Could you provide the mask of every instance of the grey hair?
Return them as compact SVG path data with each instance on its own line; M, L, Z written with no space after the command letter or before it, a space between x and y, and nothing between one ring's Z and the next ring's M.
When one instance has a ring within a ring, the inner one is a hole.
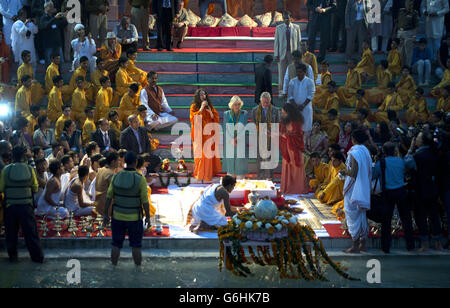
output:
M265 97L266 98L272 99L271 98L271 97L270 93L266 91L267 92L262 92L260 96L260 100Z

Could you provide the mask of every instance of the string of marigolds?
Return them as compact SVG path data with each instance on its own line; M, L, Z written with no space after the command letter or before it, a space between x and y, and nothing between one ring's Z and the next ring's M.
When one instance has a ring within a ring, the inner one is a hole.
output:
M349 280L360 280L349 276L345 269L338 262L333 262L326 252L321 241L317 237L312 229L308 226L300 224L292 214L280 210L276 219L259 221L255 220L251 211L245 211L234 216L227 225L219 228L218 233L220 244L219 270L222 271L224 260L226 260L225 268L237 276L246 277L252 273L247 265L256 264L263 266L272 265L277 266L281 278L328 281L324 275L320 265L329 265L342 277ZM279 238L275 238L265 241L270 243L270 247L263 245L256 246L256 253L253 246L246 247L250 258L247 258L241 243L249 240L248 235L252 232L266 232L273 235L280 230L280 226L287 229L287 235ZM231 243L231 245L225 248L225 243Z
M166 188L170 185L171 178L174 178L174 183L179 187L185 187L191 184L191 179L192 175L191 173L187 173L187 180L186 184L180 184L178 180L178 173L176 172L166 172L162 173L159 173L158 175L161 187ZM163 176L167 176L167 180L165 182Z

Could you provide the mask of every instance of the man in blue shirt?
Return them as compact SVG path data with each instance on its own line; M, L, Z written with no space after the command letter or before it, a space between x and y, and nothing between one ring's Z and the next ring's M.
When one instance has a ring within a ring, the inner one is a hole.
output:
M427 48L427 41L424 37L419 40L419 46L414 48L412 63L413 71L418 73L418 78L419 86L424 86L430 84L431 65L431 61L432 57L431 52L429 48ZM425 83L424 81L425 78Z
M382 228L381 239L383 252L389 253L391 241L391 225L392 217L395 206L397 207L405 234L405 238L407 246L407 250L410 251L414 249L414 243L411 210L407 202L407 194L404 181L405 173L408 169L414 168L414 164L410 161L406 162L401 158L396 156L396 145L391 142L386 142L383 146L383 153L385 157L385 198L386 201L384 214L384 219L382 223ZM377 179L381 181L382 177L380 160L378 161L373 169L373 179Z

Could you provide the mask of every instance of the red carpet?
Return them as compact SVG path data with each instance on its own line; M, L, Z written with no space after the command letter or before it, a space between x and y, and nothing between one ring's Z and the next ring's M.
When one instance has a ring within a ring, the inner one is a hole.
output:
M244 53L255 52L268 53L272 53L275 51L272 49L250 49L228 48L188 48L176 49L176 48L169 52L165 50L160 52L167 53ZM152 53L159 52L155 49L150 50L152 51L144 51L141 49L139 49L139 53Z

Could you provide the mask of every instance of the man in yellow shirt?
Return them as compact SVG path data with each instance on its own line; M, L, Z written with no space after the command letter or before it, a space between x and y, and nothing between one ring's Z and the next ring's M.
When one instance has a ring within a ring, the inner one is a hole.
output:
M413 78L410 73L411 73L410 69L407 65L402 68L402 72L401 77L399 81L396 85L396 90L404 104L407 106L409 105L409 101L415 96L415 91L417 87L415 82Z
M95 112L93 108L89 106L85 108L86 119L82 128L82 142L85 147L90 140L91 136L92 133L96 131L95 119L94 118Z
M338 113L336 109L330 109L327 113L327 119L324 120L322 126L323 130L327 133L328 137L329 143L337 143L339 138L340 128L339 124Z
M321 186L325 180L328 173L328 168L329 168L328 164L325 163L321 161L320 153L314 152L310 154L310 160L309 160L313 168L313 174L309 176L309 185L311 189L311 190L315 192L317 188Z
M387 62L388 60L388 68L392 75L392 76L396 77L400 74L402 66L402 58L399 50L398 49L399 43L399 39L395 38L394 38L391 43L391 49L388 55Z
M338 88L335 82L334 81L330 81L327 86L328 90L328 95L324 108L324 112L323 114L321 110L316 109L315 112L314 116L316 119L320 119L322 122L326 122L327 118L326 114L329 110L334 109L337 111L339 116L339 109L340 104L338 95L336 93Z
M348 60L348 69L347 78L344 86L340 87L337 92L339 98L342 105L350 107L354 107L356 98L356 91L361 88L361 77L359 73L355 69L357 61L353 58L352 58Z
M85 89L86 95L86 99L90 102L94 101L93 100L94 89L92 84L91 83L86 81L87 71L89 67L89 60L86 56L82 56L80 59L80 66L76 69L71 78L69 85L66 88L65 86L63 91L64 97L64 101L69 101L67 100L71 99L73 93L77 87L76 82L77 78L81 75L84 79L86 84Z
M89 105L86 98L85 87L85 80L83 76L78 76L76 81L77 87L72 95L72 108L71 117L77 124L78 128L82 127L86 118L85 113L85 108Z
M135 114L137 113L137 109L140 104L140 96L138 95L139 89L139 88L138 84L134 83L135 84L131 84L129 88L128 93L123 96L120 103L119 110L119 119L123 122L125 126L128 126L128 121L127 119L129 115Z
M390 110L395 111L399 111L403 109L403 104L402 100L400 96L395 90L395 84L392 82L388 84L388 93L383 103L378 109L378 111L373 114L373 118L375 122L379 122L383 121L389 124L389 120L388 113Z
M366 92L362 89L358 89L356 93L356 105L354 110L352 113L346 114L341 116L341 120L344 121L357 121L358 115L358 111L361 109L365 109L368 111L370 116L370 109L369 104L365 98Z
M62 114L58 119L56 122L55 129L55 136L57 141L59 141L59 138L63 131L65 121L71 118L70 116L71 112L71 106L69 105L65 105L62 110Z
M379 65L376 72L377 80L377 87L374 87L365 91L366 93L366 100L371 104L377 106L382 103L387 93L387 84L392 81L392 74L388 68L388 60L382 60Z
M63 101L62 96L63 78L59 75L58 75L54 77L53 82L54 86L52 90L50 92L48 96L48 112L47 110L48 119L53 123L55 123L60 116L61 116L62 112Z
M328 89L328 83L333 80L332 79L332 75L329 71L329 63L325 60L321 62L321 73L320 77L321 85L317 85L313 100L312 101L314 107L317 108L323 108L325 105L329 94Z
M23 63L19 67L17 70L18 88L22 85L20 81L24 75L30 75L32 79L31 92L31 104L40 104L45 92L41 84L36 80L34 80L33 68L30 63L31 59L31 54L29 50L24 50L21 55Z
M32 80L30 75L26 75L22 77L21 81L22 85L19 89L16 94L15 101L15 105L14 107L15 111L20 111L22 115L22 116L27 117L31 114L30 112L31 100L31 88Z
M119 68L116 74L116 80L115 78L117 95L120 97L127 93L129 88L131 84L135 83L128 73L127 70L128 63L128 59L122 56L119 60Z
M312 69L314 77L314 83L316 82L318 74L318 68L316 56L312 53L308 51L308 45L307 41L302 41L301 43L300 50L302 54L302 61L310 65Z
M30 110L31 114L27 117L26 118L28 122L28 131L29 136L33 137L35 129L38 124L38 118L40 115L40 106L38 105L31 105Z
M52 62L51 63L47 68L45 76L45 87L46 93L50 93L54 85L53 80L53 78L60 75L59 71L60 59L60 55L58 54L53 54L51 57Z
M146 127L145 122L146 117L147 113L147 110L145 106L143 105L139 105L137 109L137 113L140 125L140 126L145 128Z
M109 112L108 116L110 127L113 131L114 131L117 143L118 144L120 144L120 135L123 128L122 123L119 119L119 115L117 111L113 110Z
M328 205L332 205L343 200L343 195L344 181L338 176L340 171L346 168L344 163L345 159L342 153L338 152L333 152L331 159L331 164L326 181L315 194L318 200Z
M450 112L450 102L449 104L450 96L450 86L446 86L442 88L441 89L441 96L438 100L437 106L436 107L436 111L440 111L446 113Z
M146 87L148 83L147 78L147 73L144 71L136 67L135 63L137 56L137 51L132 49L131 49L127 51L128 64L127 67L127 72L134 82L141 84L144 89Z
M360 75L364 83L365 82L366 82L374 77L375 77L375 59L373 55L368 42L367 41L363 41L362 43L362 47L363 51L361 60L359 62L355 68L355 69Z
M98 91L101 87L100 80L100 78L104 76L108 76L108 72L104 67L104 62L102 58L98 57L96 61L96 68L95 70L91 72L91 81L93 85L94 89L94 96L95 98L98 92Z
M406 121L408 126L415 126L419 120L424 124L429 118L429 113L426 100L423 96L424 92L423 88L416 88L416 95L414 99L410 101L409 107L405 114Z
M100 78L100 82L102 86L98 92L97 94L96 101L96 119L105 118L107 117L110 110L111 105L113 96L113 91L111 87L111 83L109 77L105 76L104 76Z

